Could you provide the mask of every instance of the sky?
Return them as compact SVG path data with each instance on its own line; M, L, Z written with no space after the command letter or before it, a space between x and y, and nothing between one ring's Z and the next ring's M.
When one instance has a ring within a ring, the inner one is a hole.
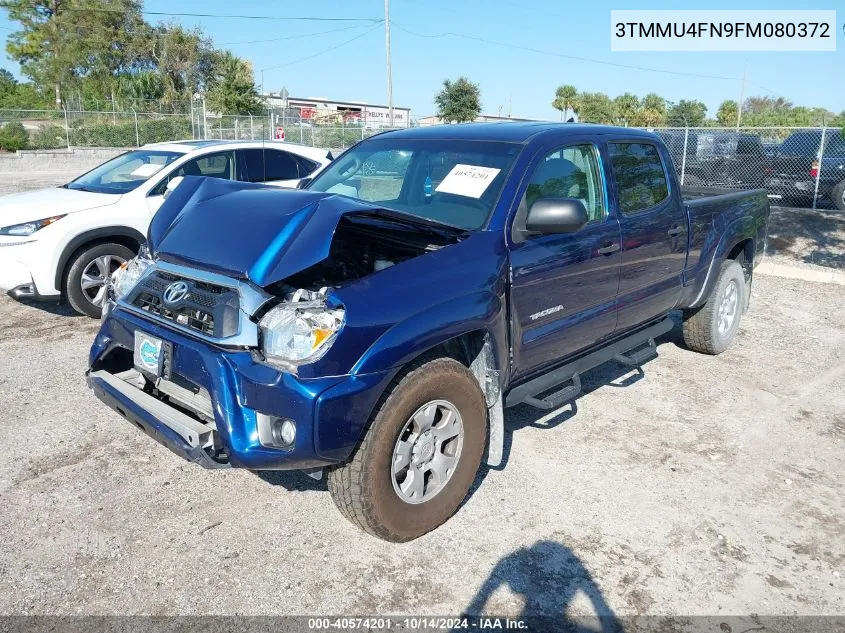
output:
M845 35L839 29L837 52L706 52L610 52L610 9L839 9L838 24L845 22L842 0L816 0L811 6L794 0L697 1L678 2L647 0L635 3L618 0L533 0L390 0L394 106L411 107L413 119L435 113L433 98L445 79L464 76L481 86L482 112L530 118L557 119L560 113L550 106L557 86L571 83L580 91L603 91L612 97L629 91L641 97L652 91L672 101L695 98L705 103L712 118L723 99L739 100L744 69L748 75L744 95L784 96L796 105L824 107L837 113L845 110ZM387 104L384 25L371 22L337 21L295 21L259 19L170 17L147 14L148 21L171 20L202 27L220 48L227 48L252 62L258 86L277 93L284 86L294 97L317 97ZM145 0L144 11L285 17L350 18L383 19L383 0L319 0L309 3L282 3L277 0L181 0ZM610 63L643 66L654 70L646 71L562 58L554 55L571 55ZM0 8L0 36L15 28ZM4 56L0 64L19 76L18 65ZM736 79L713 79L696 76L715 74ZM541 51L517 50L494 42ZM437 36L451 32L468 37Z

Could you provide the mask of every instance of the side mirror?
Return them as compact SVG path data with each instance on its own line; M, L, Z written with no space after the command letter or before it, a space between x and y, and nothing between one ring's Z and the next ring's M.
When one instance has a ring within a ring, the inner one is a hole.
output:
M169 181L162 196L166 199L178 185L182 182L183 178L182 176L176 176Z
M530 232L535 232L543 234L569 233L578 231L590 221L586 208L580 200L572 198L540 198L534 202L528 212L526 220L526 229Z
M308 177L307 177L300 179L300 180L297 184L296 189L306 189L313 179L314 178Z

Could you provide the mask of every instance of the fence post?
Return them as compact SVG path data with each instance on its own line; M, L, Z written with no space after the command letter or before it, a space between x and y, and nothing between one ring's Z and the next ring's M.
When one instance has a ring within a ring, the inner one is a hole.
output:
M136 147L140 147L139 132L138 126L137 113L133 107L134 124L135 128L136 142Z
M203 139L208 139L208 127L206 105L205 97L203 94L202 99L202 104L203 126Z
M254 135L254 130L253 115L251 114L249 115L250 119L250 140L255 140Z
M818 166L815 181L814 194L813 198L812 209L816 211L817 205L818 193L820 180L820 176L823 166L823 161L825 144L826 130L826 124L823 124L821 131L821 138L818 156Z
M67 148L70 149L69 130L68 112L67 107L63 105L64 114L65 122L65 126L66 138Z
M239 120L236 116L234 119L234 140L238 141L238 126Z
M685 167L687 154L689 128L685 126L685 134L684 138L682 159L681 168L680 183L682 187L684 184Z

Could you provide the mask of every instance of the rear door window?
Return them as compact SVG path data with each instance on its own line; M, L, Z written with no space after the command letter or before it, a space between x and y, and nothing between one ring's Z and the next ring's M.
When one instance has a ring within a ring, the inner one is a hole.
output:
M653 207L668 198L668 182L664 166L657 147L653 144L625 142L608 144L611 163L616 182L620 212L625 215L636 213Z
M249 182L262 182L282 180L295 180L301 177L299 164L295 157L289 153L280 150L255 148L242 150L245 163L243 178Z

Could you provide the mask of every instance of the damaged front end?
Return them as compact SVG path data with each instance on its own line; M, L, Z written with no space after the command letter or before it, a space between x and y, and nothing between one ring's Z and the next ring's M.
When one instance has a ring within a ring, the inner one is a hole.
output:
M365 350L396 323L397 306L410 306L400 279L416 277L399 273L402 267L465 240L465 232L337 196L187 178L162 207L169 224L157 216L149 233L150 255L126 267L126 279L115 279L116 301L106 317L90 353L89 384L103 402L176 452L206 466L224 464L256 469L319 468L347 457L364 422L396 370L388 363L357 373L353 367ZM398 299L385 307L379 319L359 302L381 301L388 286ZM143 345L159 355L152 365L142 366Z

